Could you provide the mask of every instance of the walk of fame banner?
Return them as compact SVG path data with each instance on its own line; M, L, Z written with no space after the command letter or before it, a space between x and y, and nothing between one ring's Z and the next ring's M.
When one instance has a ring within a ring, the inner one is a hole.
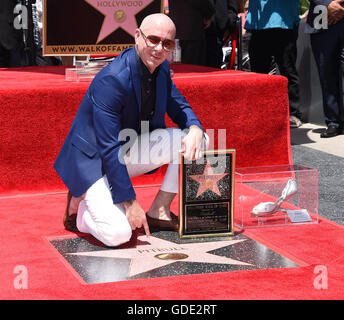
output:
M228 236L234 234L233 225L233 208L234 186L235 154L235 150L216 150L203 152L203 156L200 160L189 161L181 155L179 178L179 238L221 236Z
M125 49L134 45L134 37L135 31L141 23L145 16L155 13L163 12L163 0L48 0L44 0L43 17L43 55L50 56L104 55L111 54L118 54Z

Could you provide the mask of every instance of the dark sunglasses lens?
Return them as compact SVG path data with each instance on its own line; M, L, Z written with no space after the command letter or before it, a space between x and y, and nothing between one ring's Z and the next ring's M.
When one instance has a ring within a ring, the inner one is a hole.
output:
M159 44L161 40L161 38L156 36L150 35L149 35L146 37L150 45L155 46ZM162 45L165 50L169 51L173 50L175 45L174 41L170 40L163 40Z
M169 51L173 50L175 46L175 43L173 41L169 40L165 40L163 43L164 48Z
M160 38L155 36L149 35L148 37L147 35L147 40L154 45L155 45L159 44L161 40Z

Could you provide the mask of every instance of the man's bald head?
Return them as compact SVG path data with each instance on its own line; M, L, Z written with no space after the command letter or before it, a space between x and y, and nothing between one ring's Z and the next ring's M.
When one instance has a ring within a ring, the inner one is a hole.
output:
M176 28L174 23L167 15L160 13L156 13L147 16L144 18L140 26L140 29L144 32L153 28L159 29L166 28L172 31L173 33L173 40L176 32Z

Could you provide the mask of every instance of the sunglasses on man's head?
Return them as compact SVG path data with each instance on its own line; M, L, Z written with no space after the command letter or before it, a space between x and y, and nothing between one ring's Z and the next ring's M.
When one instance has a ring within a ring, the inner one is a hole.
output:
M175 41L168 39L163 39L157 36L151 35L146 36L142 31L143 30L139 29L148 47L155 47L162 43L162 46L165 51L169 51L168 52L173 50L175 46Z

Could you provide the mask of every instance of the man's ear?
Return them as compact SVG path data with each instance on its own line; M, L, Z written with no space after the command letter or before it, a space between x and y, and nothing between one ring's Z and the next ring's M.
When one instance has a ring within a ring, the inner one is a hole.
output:
M140 36L140 31L141 30L137 29L135 31L135 42L136 44L138 39Z

